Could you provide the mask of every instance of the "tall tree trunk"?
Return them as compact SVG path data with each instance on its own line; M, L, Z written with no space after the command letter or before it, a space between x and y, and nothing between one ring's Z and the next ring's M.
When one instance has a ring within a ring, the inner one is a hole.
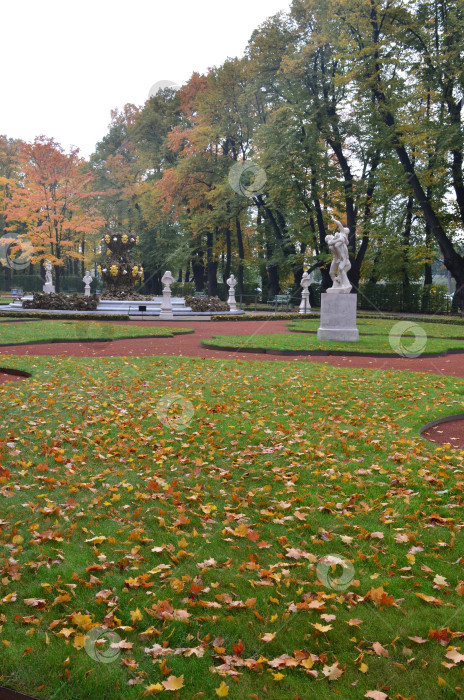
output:
M228 224L225 231L226 245L226 251L224 271L224 283L226 289L226 280L230 277L231 271L232 245L231 247L231 232Z
M406 175L416 200L423 212L427 223L442 252L446 268L451 272L456 282L456 290L455 294L462 314L464 314L464 259L458 254L446 233L440 220L431 205L415 171L412 161L404 145L394 117L387 104L387 100L381 84L381 73L379 52L377 48L374 54L373 81L372 89L374 98L379 106L379 111L383 121L390 133L391 142ZM375 5L371 1L371 22L374 44L378 44L380 30L377 21L377 14Z
M203 292L205 287L205 273L203 257L203 252L200 247L196 247L192 252L191 260L192 268L192 272L195 285L195 290L198 292Z
M243 238L240 221L237 216L235 220L236 226L237 242L239 261L237 281L238 279L238 292L243 295L244 291L244 249Z
M207 233L207 288L209 296L217 296L217 272L218 262L214 258L214 237L213 232L209 231Z

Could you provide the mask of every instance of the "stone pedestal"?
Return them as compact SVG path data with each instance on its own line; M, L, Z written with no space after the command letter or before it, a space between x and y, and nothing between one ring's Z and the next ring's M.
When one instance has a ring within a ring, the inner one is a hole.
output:
M160 314L159 317L162 320L170 320L174 318L171 297L171 290L168 288L163 288L163 295Z
M311 312L311 307L309 297L309 290L307 289L303 289L302 293L301 304L300 302L299 313L302 314L310 314Z
M91 294L90 287L89 285L85 285L84 292L84 296L90 296Z
M43 286L43 292L46 293L55 293L55 287L54 285L49 283L45 283Z
M332 294L324 293L321 296L321 308L320 325L317 335L319 340L350 341L354 342L359 340L359 332L356 326L357 294L330 293Z
M237 310L235 294L235 289L231 287L229 290L228 303L229 309L231 312L235 312Z

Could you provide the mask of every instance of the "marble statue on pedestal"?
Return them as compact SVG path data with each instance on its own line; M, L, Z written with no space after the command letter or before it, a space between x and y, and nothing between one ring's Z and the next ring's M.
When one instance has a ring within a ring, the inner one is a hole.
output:
M173 314L171 296L171 291L170 286L175 282L170 271L166 271L163 276L161 281L163 285L163 296L160 315L159 318L168 320L169 319L173 319Z
M90 296L91 292L90 291L90 285L92 281L92 278L89 271L86 271L86 273L83 279L84 284L85 286L84 291L84 295L86 296Z
M45 283L43 286L43 293L55 293L55 286L53 285L52 274L52 266L51 262L47 259L44 266L45 270Z
M313 276L304 271L300 284L302 288L302 296L299 311L300 314L306 314L311 312L311 309L309 297L309 288L313 281L312 277Z
M226 281L229 288L228 305L230 311L236 311L237 307L236 308L235 287L237 285L237 281L233 274L232 274Z
M332 217L339 229L334 235L327 235L326 240L333 257L329 273L334 285L321 295L321 302L320 325L317 335L319 340L328 341L357 342L359 338L359 332L356 325L357 309L357 294L350 294L352 287L349 281L347 274L351 267L348 250L348 236L350 232L349 228L343 226L339 221Z
M349 228L343 226L341 222L332 217L332 219L337 225L339 229L334 235L330 234L325 237L329 249L333 255L333 259L330 268L329 273L333 283L332 287L327 290L327 293L334 294L346 294L351 292L352 286L349 281L347 274L351 267L348 250L348 236L350 232Z

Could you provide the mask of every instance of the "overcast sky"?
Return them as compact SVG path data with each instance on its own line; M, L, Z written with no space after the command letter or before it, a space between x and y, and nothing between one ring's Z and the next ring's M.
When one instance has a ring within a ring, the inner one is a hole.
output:
M127 0L81 0L72 3L65 0L26 0L16 3L4 1L0 6L2 25L1 39L3 60L0 81L0 134L29 141L42 134L54 138L67 149L72 145L79 147L86 158L105 134L110 120L110 110L130 102L139 105L144 103L153 84L162 79L183 84L194 71L204 72L210 67L221 64L227 57L241 56L252 33L266 18L290 7L290 0Z

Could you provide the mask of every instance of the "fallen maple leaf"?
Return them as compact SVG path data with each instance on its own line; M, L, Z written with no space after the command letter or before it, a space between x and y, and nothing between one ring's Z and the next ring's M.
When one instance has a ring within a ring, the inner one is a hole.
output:
M315 629L319 631L324 633L332 629L333 629L332 625L322 625L319 623L310 623Z
M462 661L464 662L464 654L462 654L456 649L454 648L450 650L445 654L445 657L455 662L456 663L458 663Z
M169 677L166 681L162 681L162 684L166 690L173 691L181 689L184 685L184 677L183 673L180 677L176 677L173 675L169 676Z
M414 642L420 644L426 643L428 640L421 637L414 636L410 636L407 638Z
M222 681L219 687L215 689L216 694L220 697L226 697L229 693L229 687L226 683Z
M275 638L276 634L277 633L265 633L261 638L262 641L265 642L270 642Z
M322 672L326 678L330 681L337 680L344 672L342 668L340 667L338 662L335 662L332 666L324 665Z
M378 642L374 642L372 646L373 650L375 651L377 655L387 657L389 656L389 652Z
M135 624L143 619L143 615L140 611L137 607L135 611L130 611L131 620L133 624Z
M369 690L371 691L367 691L364 697L369 698L373 700L387 700L388 698L387 694L383 693L384 692L373 690Z

